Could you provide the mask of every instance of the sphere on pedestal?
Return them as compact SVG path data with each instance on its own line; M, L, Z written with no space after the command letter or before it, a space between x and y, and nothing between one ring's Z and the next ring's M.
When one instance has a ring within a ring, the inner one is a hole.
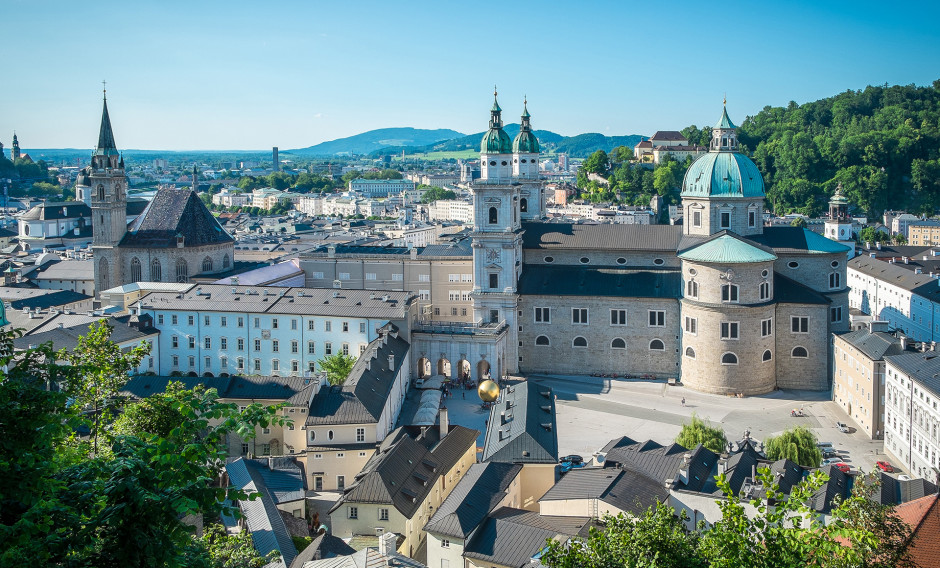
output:
M485 380L478 386L478 395L483 402L493 402L498 399L500 390L498 385L493 380Z

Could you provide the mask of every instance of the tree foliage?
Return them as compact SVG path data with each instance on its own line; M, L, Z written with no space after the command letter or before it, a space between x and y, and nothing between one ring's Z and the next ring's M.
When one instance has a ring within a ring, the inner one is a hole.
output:
M317 363L318 367L326 373L328 382L332 385L342 385L346 380L356 361L356 357L337 353L338 354L328 355L320 359Z
M802 426L797 426L786 430L778 437L768 437L765 441L765 453L768 459L775 460L786 459L806 467L818 467L822 459L822 455L817 443L816 435L810 430Z
M454 191L444 189L440 187L432 187L423 193L421 200L421 203L431 203L435 201L441 200L456 199L457 195Z
M725 452L727 444L727 438L722 428L714 426L708 421L703 420L693 413L691 418L691 422L683 425L679 435L676 437L675 442L689 449L695 448L698 444L702 444L706 448L718 454Z

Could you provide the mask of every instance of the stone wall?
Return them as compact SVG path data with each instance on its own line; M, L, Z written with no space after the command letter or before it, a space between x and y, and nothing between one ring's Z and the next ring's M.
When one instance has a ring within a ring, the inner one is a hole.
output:
M776 311L776 371L778 388L805 390L827 390L829 386L829 354L830 334L828 328L828 305L804 304L778 304ZM809 316L808 333L792 333L791 328L791 320L793 316ZM794 347L804 347L808 353L808 358L797 358L792 356Z

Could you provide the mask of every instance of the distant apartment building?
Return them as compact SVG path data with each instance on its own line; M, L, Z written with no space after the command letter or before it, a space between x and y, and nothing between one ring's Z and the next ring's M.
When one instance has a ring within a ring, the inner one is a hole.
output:
M439 200L432 203L428 206L428 217L429 221L457 221L466 224L473 224L473 203L468 200L454 199L452 200Z
M348 187L349 191L358 193L365 197L372 198L383 198L411 190L415 190L415 182L405 179L377 180L358 178L350 181Z
M677 161L683 161L690 156L694 159L708 151L704 146L690 145L688 138L677 131L657 131L652 137L637 144L634 148L634 158L641 162L658 164L668 156Z
M271 188L262 188L253 190L251 198L251 206L266 210L273 209L281 200L290 200L290 195L286 192Z
M893 463L902 467L915 476L922 477L936 483L940 469L940 413L938 406L940 399L940 359L934 350L921 353L908 353L886 357L886 395L885 452Z
M915 341L926 342L937 341L940 336L940 275L922 273L918 270L910 270L889 262L863 255L848 261L846 275L849 292L849 307L888 322L891 327L897 329Z
M908 233L907 237L909 245L936 246L940 245L940 222L931 220L928 220L908 225Z
M458 182L460 178L459 174L447 173L449 174L424 174L421 178L421 183L428 186L441 188L447 186L454 185Z
M890 225L891 234L893 235L900 234L909 237L909 227L913 225L923 224L924 220L920 217L906 213L901 213L892 217Z
M249 205L253 198L252 194L246 193L234 187L225 187L218 193L212 196L212 204L228 207L237 207Z

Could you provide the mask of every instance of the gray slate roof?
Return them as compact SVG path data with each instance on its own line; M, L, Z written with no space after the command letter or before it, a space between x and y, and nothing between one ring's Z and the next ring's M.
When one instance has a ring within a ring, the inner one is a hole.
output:
M486 432L482 461L488 462L492 461L510 463L558 463L557 431L554 395L551 388L527 381L523 381L503 387L499 399L490 410L489 425Z
M677 251L683 227L674 225L646 225L602 224L598 225L530 222L522 224L524 230L523 239L523 247L529 249L551 250L556 249L632 250L665 251Z
M97 320L106 319L113 329L110 340L120 344L130 342L139 342L146 338L159 334L159 330L151 327L146 327L142 330L127 324L133 316L128 315L108 318L58 314L46 324L21 337L14 340L14 349L26 349L31 345L36 345L51 342L56 349L66 348L70 350L77 346L79 337L89 334L89 319ZM58 328L56 323L60 320L68 320L74 319L81 320L80 324Z
M929 389L936 396L940 396L940 359L937 352L929 351L924 353L908 353L884 357L886 361L910 377L923 388Z
M934 301L940 301L940 287L937 280L928 274L919 274L888 262L871 258L863 255L852 259L848 262L847 267L858 271L865 275L875 278L885 283L893 285Z
M779 303L827 305L831 303L831 299L824 295L796 281L784 276L777 272L774 272L774 299Z
M654 480L674 479L685 454L690 451L678 444L672 443L667 446L663 446L652 440L642 442L626 443L633 441L628 438L624 438L618 443L606 452L605 466L619 465L625 470L634 471Z
M39 280L94 280L94 260L65 260L49 265L33 278Z
M89 296L71 291L32 288L0 287L0 298L7 303L9 308L20 311L22 308L43 309L71 304L92 298Z
M177 236L183 236L185 248L234 242L234 238L226 232L191 188L180 189L174 188L161 188L143 212L130 225L119 246L137 248L172 248L177 246Z
M231 484L250 493L258 493L259 497L253 500L240 501L239 506L251 533L254 547L263 556L277 550L281 554L282 566L290 566L297 553L285 523L281 517L274 498L264 479L256 468L251 466L245 458L237 458L225 465Z
M253 376L207 377L166 377L139 375L132 378L121 391L123 395L142 399L153 394L165 392L169 382L181 382L187 390L199 385L217 390L220 398L242 400L262 399L271 400L284 400L291 406L306 406L317 379L309 379L302 377L267 377Z
M445 536L464 539L480 526L487 516L507 494L507 489L520 472L523 466L519 464L491 462L473 464L424 527L426 531Z
M469 449L474 448L479 431L452 424L448 433L441 439L439 426L420 427L400 427L388 435L335 505L331 509L330 513L349 503L368 503L392 505L407 518L411 518L422 504L426 496L436 485L437 479L451 469Z
M857 349L870 359L874 361L880 360L887 355L898 355L903 353L898 339L894 336L885 332L870 332L867 327L857 330L839 335L839 337Z
M392 388L410 349L410 345L398 332L398 328L389 323L381 329L379 337L369 343L364 353L356 361L345 383L341 386L333 386L321 389L314 398L306 421L309 425L378 423ZM389 368L389 356L394 357L394 366Z
M679 298L681 290L681 275L678 270L638 271L624 268L524 264L518 287L519 293L523 295L601 296L612 297Z
M66 202L45 202L34 206L16 219L26 221L72 219L82 217L91 217L91 210L89 206L81 201L68 201Z
M547 546L546 541L557 537L586 536L592 523L588 517L542 516L535 512L504 507L491 514L480 529L465 546L464 557L485 562L518 568L528 566L533 556Z

